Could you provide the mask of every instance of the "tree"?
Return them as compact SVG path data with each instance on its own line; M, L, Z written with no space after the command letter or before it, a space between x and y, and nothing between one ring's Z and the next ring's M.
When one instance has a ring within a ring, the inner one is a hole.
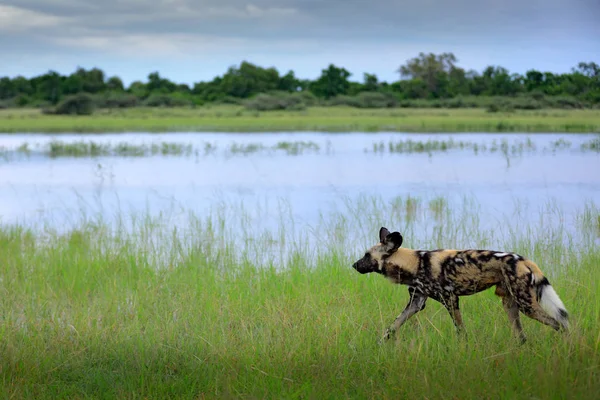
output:
M543 85L543 80L544 76L540 71L534 70L528 70L525 75L524 84L527 91L531 92L538 89L541 89Z
M499 96L507 96L514 95L519 91L520 81L520 75L515 75L511 76L508 70L499 66L488 66L484 71L482 77L482 81L484 88L484 93L488 95Z
M363 77L364 81L364 90L367 91L377 91L379 88L379 84L377 76L374 74L364 73Z
M112 76L107 80L106 85L107 89L111 91L124 91L124 85L121 79L117 76Z
M576 66L578 67L573 69L573 72L578 72L587 77L595 79L600 79L600 66L594 62L587 63L585 62L581 62Z
M248 62L243 61L238 68L234 66L230 67L220 83L222 92L226 95L241 98L247 98L255 94L276 90L280 83L279 72L274 68L262 68Z
M432 97L446 97L448 94L449 75L457 68L455 64L457 60L453 53L444 53L437 55L432 53L426 54L421 51L418 56L409 60L397 70L400 74L401 78L418 79L424 82L428 90Z
M9 77L3 77L1 78L0 79L0 100L3 99L10 99L16 96L16 91L14 87L14 85L12 81Z
M149 92L168 93L173 93L176 89L176 84L167 79L161 77L159 72L155 71L148 75L148 80L147 89Z
M343 95L347 94L350 87L350 83L348 79L352 74L344 68L339 68L332 64L331 63L327 69L323 69L320 77L310 85L310 89L316 96L325 98L326 99L339 95Z
M34 79L36 90L40 98L53 104L57 104L60 99L62 95L62 84L63 78L58 72L54 71L49 71L49 72L41 76Z
M301 89L301 83L295 76L294 72L290 69L285 75L280 78L278 85L278 90L290 92L295 92Z
M97 93L105 90L106 88L104 72L97 68L93 68L90 70L86 70L83 68L79 67L74 74L79 77L82 85L82 91L90 93Z

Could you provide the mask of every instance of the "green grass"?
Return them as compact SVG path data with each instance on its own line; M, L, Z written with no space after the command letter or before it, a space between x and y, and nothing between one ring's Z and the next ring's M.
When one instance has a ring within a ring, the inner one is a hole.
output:
M87 217L79 226L61 234L44 228L38 233L16 225L0 225L0 398L70 398L317 398L321 399L354 398L593 399L600 389L600 248L595 244L598 209L590 205L575 217L579 240L569 236L562 226L550 230L546 223L562 216L546 210L539 226L507 225L516 231L506 240L498 240L498 229L480 230L475 209L469 202L451 210L443 197L427 204L413 198L383 203L373 198L351 204L311 231L319 240L315 246L283 229L269 233L235 232L231 225L244 219L226 211L176 229L167 227L167 217L134 219L133 225L113 226ZM420 248L481 246L520 252L537 260L572 314L573 332L564 336L523 316L523 325L530 341L522 346L512 339L506 315L492 290L460 300L469 338L460 340L445 309L433 301L399 331L398 341L380 346L376 340L408 301L406 287L394 286L379 276L359 275L349 266L376 237L380 221L389 221L389 229L402 228L407 246ZM433 225L431 233L417 235L428 223ZM280 263L274 255L283 250L288 251ZM232 238L240 233L244 238L237 243Z
M92 116L72 116L44 115L38 110L18 110L12 109L0 110L0 132L6 133L23 132L45 132L50 133L73 132L121 132L142 131L146 132L199 131L268 132L279 131L321 131L332 132L365 131L444 132L600 132L600 110L544 110L490 113L482 109L379 109L373 110L344 107L318 107L300 111L276 111L262 112L245 110L242 106L225 105L193 108L139 108L115 110L100 110Z

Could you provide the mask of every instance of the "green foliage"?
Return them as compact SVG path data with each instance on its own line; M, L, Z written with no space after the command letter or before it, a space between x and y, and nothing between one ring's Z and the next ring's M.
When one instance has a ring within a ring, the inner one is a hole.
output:
M245 61L236 66L230 66L224 74L209 81L197 82L190 86L169 80L156 71L149 73L145 81L137 80L126 86L118 76L108 76L98 68L86 69L79 67L72 74L65 76L53 71L28 79L22 76L0 78L0 107L40 107L55 106L68 96L84 93L92 94L99 108L121 108L142 105L167 107L195 105L210 103L247 104L253 110L286 109L296 107L288 103L289 99L279 93L302 93L331 104L365 108L396 107L482 107L490 110L537 109L544 107L569 109L576 108L592 108L600 104L600 68L595 62L581 62L569 73L558 74L546 71L528 70L524 75L512 73L500 66L489 65L480 72L461 68L454 53L421 53L398 68L400 80L393 82L381 82L375 74L364 73L361 81L350 81L352 74L345 68L330 64L316 80L299 79L292 70L282 75L274 67L264 68ZM493 98L507 98L498 105ZM302 103L309 107L308 98L303 98ZM258 94L266 95L255 99Z
M116 91L112 92L106 92L96 97L95 100L96 106L99 108L128 108L138 106L140 103L139 99L135 95Z
M54 109L50 109L45 112L49 114L66 115L89 115L93 114L95 106L93 97L86 93L78 93L80 94L72 95L67 97L58 105Z
M264 93L259 94L252 98L244 102L245 108L249 110L263 111L278 110L301 110L305 109L307 105L304 101L304 98L298 93L272 93L268 94Z
M180 95L170 95L162 93L152 93L143 103L143 105L151 107L169 107L188 106L192 104L192 101L184 96Z
M348 79L351 75L351 73L345 69L337 67L332 64L330 64L328 68L323 70L321 76L314 82L310 84L310 89L316 96L328 99L335 96L347 94L350 87L350 83Z
M372 92L361 92L355 96L337 96L329 100L327 104L334 106L339 106L341 105L359 108L389 108L394 107L399 103L394 96L388 93Z

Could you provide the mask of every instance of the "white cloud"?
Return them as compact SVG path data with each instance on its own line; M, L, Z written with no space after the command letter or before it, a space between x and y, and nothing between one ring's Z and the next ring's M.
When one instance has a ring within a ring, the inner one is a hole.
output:
M191 51L216 51L222 46L240 45L241 40L219 38L196 35L174 34L124 34L103 32L102 34L89 34L78 36L47 38L52 44L78 49L89 50L125 56L141 56L158 57L182 55Z
M14 6L0 4L0 31L17 32L26 31L35 28L43 28L56 27L62 24L67 20L66 18L18 7Z
M246 38L231 38L208 35L194 34L132 34L124 32L86 31L79 30L68 36L45 37L45 41L52 45L56 45L75 50L84 50L119 56L132 57L196 57L206 54L215 54L227 52L240 52L240 57L250 51L287 51L317 49L319 44L315 41L303 40L272 40L268 44L263 41Z

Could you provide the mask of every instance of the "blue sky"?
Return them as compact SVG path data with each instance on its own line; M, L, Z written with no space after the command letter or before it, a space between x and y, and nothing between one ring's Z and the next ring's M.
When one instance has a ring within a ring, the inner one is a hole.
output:
M381 80L398 80L397 67L420 52L454 52L461 67L481 71L486 65L501 65L513 72L523 73L530 68L555 72L567 72L580 61L600 61L600 2L596 0L456 0L364 1L342 0L200 0L0 0L0 76L37 75L52 69L65 74L73 72L78 66L102 68L108 75L119 75L127 85L133 80L146 80L148 73L155 71L176 82L192 83L223 74L229 65L236 65L245 60L264 66L275 66L282 74L293 68L298 77L314 79L330 63L345 67L353 74L351 80L362 80L363 72L376 73Z

